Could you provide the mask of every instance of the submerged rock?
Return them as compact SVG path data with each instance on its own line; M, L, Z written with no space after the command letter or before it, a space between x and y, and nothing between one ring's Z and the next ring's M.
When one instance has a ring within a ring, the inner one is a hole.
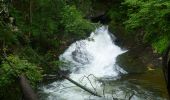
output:
M76 42L76 47L74 51L72 52L72 56L73 60L77 62L78 63L83 64L81 65L89 64L93 58L88 52L86 48L86 41L79 41L81 42Z

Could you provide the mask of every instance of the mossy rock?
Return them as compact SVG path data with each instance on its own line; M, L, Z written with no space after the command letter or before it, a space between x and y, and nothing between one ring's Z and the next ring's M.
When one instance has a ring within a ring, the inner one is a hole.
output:
M147 71L147 67L146 66L140 59L137 55L133 55L133 52L131 51L129 51L123 54L118 56L117 59L117 64L122 68L129 73L142 73L146 71Z

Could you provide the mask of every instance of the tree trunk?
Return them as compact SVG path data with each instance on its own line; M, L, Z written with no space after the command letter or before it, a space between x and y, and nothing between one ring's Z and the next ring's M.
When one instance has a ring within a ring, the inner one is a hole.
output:
M169 84L168 76L169 74L168 73L170 65L170 55L169 57L170 49L170 43L167 49L166 49L164 53L162 59L163 57L162 65L163 63L163 70L165 78L167 85L168 93L170 93Z

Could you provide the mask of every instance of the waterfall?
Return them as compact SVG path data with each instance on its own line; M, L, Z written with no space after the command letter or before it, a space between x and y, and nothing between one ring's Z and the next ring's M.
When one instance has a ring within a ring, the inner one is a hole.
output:
M107 26L103 26L98 28L93 32L91 34L88 38L83 40L77 41L69 46L69 48L59 57L61 61L68 63L68 66L62 66L61 68L64 70L71 70L70 78L71 78L76 81L97 92L102 93L102 83L97 81L99 79L115 79L119 78L119 74L122 73L126 73L126 71L125 71L117 65L115 64L117 56L125 52L124 50L114 44L115 37L110 34ZM62 80L64 81L57 81L50 84L42 87L44 92L48 94L47 100L81 100L88 99L90 95L91 94L87 93L83 90L66 80ZM92 98L99 99L101 98L93 97Z

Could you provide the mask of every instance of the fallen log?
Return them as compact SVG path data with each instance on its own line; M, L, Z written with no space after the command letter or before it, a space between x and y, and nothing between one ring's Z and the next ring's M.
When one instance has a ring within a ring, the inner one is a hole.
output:
M38 100L38 98L34 91L33 90L29 82L25 76L26 75L21 74L23 75L17 75L19 80L19 84L22 92L23 94L23 100ZM15 71L15 66L14 64L10 62L7 58L6 53L3 54L5 61L7 61L8 65L13 69L14 69L14 72L17 74Z
M63 77L71 82L84 90L95 96L102 97L102 96L98 94L84 86L80 84L68 77L64 76Z
M38 97L37 96L31 87L31 86L28 81L26 77L24 75L20 75L19 77L19 81L20 85L23 95L23 99L26 100L38 100Z
M102 96L95 92L86 87L82 85L70 78L65 75L64 75L60 73L58 73L59 75L65 79L66 79L77 86L91 94L95 96L102 97Z
M65 75L64 75L60 72L58 72L58 76L64 78L62 79L66 79L77 86L89 93L95 96L102 97L102 96L97 93L82 85L72 79ZM53 79L57 76L55 75L42 75L45 77L49 77L47 78L51 77L51 79Z
M19 79L19 84L20 82L21 89L23 93L23 99L26 100L38 100L37 96L33 90L26 77L24 76L26 75L18 75ZM86 87L73 80L60 72L57 72L57 73L60 77L64 77L63 78L68 80L69 81L82 89L95 96L102 97L102 96L93 91ZM7 57L5 52L4 54L4 58L12 69L16 68L14 66L16 65L11 65L13 64L9 61L8 60L6 57ZM53 74L52 77L54 77Z

